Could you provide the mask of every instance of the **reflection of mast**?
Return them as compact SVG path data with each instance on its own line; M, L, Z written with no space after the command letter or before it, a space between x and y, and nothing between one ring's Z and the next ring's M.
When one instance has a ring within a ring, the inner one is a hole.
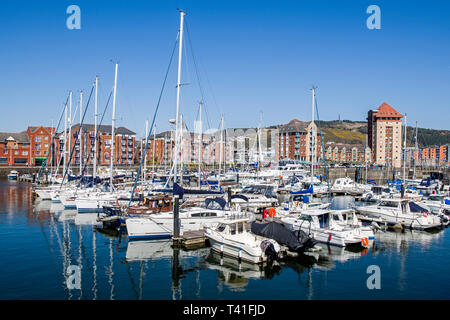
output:
M79 252L78 265L80 269L80 276L82 273L82 239L81 226L78 226L79 240ZM81 298L82 294L82 290L81 277L80 278L80 290L79 301ZM81 173L80 174L81 176Z
M112 239L110 239L110 264L108 277L110 286L111 286L110 299L111 300L113 300L113 292L114 288L113 281L113 252Z
M182 273L183 272L179 262L179 248L173 248L173 252L172 271L172 298L173 300L177 300L177 292L178 294L178 299L181 299L181 288L179 280Z
M96 263L96 233L94 230L93 235L93 300L96 300L97 296L97 291L96 284L97 286L96 277L96 272L97 268Z

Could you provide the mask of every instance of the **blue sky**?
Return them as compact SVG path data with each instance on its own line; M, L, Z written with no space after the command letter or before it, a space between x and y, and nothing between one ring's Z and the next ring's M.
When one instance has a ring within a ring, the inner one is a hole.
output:
M256 127L263 111L263 125L282 124L294 118L311 120L311 85L316 85L320 118L324 120L342 119L365 120L368 110L387 102L399 111L408 115L408 124L426 128L449 129L450 89L450 1L252 1L248 0L170 1L60 1L3 1L0 10L1 71L0 80L0 131L23 131L29 125L56 124L69 90L74 91L74 106L78 100L79 90L84 90L86 99L96 74L100 76L99 109L103 108L113 84L114 66L111 60L119 61L117 99L117 125L127 127L142 135L146 119L152 118L179 24L178 8L185 9L191 42L185 37L182 79L183 84L181 108L189 128L193 128L201 95L190 48L192 44L204 96L207 115L206 127L219 127L220 113L224 114L227 127ZM158 131L169 128L168 119L175 117L177 55L175 56L157 119ZM69 30L66 26L66 8L73 3L81 8L81 30ZM369 30L366 26L367 6L377 4L381 10L381 30ZM86 121L93 123L93 103ZM110 109L104 119L110 124L111 113Z

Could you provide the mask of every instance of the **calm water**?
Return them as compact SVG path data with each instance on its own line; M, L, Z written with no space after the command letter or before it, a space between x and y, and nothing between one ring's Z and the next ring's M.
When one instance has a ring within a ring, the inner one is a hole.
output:
M33 203L30 185L25 183L0 181L0 299L382 299L450 299L450 275L448 267L450 263L450 238L448 229L436 233L414 232L393 232L377 233L375 242L368 250L354 252L333 248L325 248L317 261L312 258L287 262L271 269L266 269L247 264L238 264L234 259L221 258L211 253L209 248L186 252L171 249L170 242L128 242L126 238L120 239L97 232L93 227L74 218L74 212L61 211L61 207L47 202ZM66 270L71 264L81 267L81 289L68 289L66 285ZM366 285L367 269L371 265L378 265L381 270L381 290L369 290ZM351 199L343 197L333 203L334 208L345 208Z

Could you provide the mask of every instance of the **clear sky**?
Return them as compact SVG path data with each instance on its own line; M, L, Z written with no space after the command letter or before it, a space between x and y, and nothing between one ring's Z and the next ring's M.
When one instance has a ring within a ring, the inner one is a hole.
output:
M227 127L257 127L262 110L263 125L282 124L294 118L311 120L311 86L316 85L319 111L321 120L347 119L365 120L369 109L387 102L400 112L408 114L408 124L427 128L450 129L450 1L299 1L202 0L188 1L105 1L59 0L55 1L2 1L0 8L0 108L0 131L23 131L29 125L56 124L69 90L74 91L74 111L80 90L85 91L85 102L96 74L100 77L99 109L103 109L113 84L114 66L111 60L119 62L117 98L117 126L126 126L142 136L146 119L152 118L179 25L178 8L185 9L190 38L185 38L182 77L181 109L191 130L198 113L198 102L202 97L196 75L196 64L203 91L207 116L206 127L218 127L223 112ZM173 62L157 119L158 131L169 128L168 119L175 117L177 53ZM81 10L81 30L69 30L66 26L67 6L77 4ZM368 5L377 4L381 10L381 30L369 30L366 25ZM93 104L90 104L87 122L93 123ZM105 117L105 125L111 122L111 108Z

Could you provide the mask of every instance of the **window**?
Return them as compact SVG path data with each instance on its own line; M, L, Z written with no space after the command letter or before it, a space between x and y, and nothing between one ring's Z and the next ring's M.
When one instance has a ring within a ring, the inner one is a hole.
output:
M28 151L22 151L22 155L28 155Z
M36 136L35 138L35 142L41 142L41 136Z
M44 136L44 140L48 141L48 136Z
M236 224L231 224L230 227L230 234L232 235L236 234Z

